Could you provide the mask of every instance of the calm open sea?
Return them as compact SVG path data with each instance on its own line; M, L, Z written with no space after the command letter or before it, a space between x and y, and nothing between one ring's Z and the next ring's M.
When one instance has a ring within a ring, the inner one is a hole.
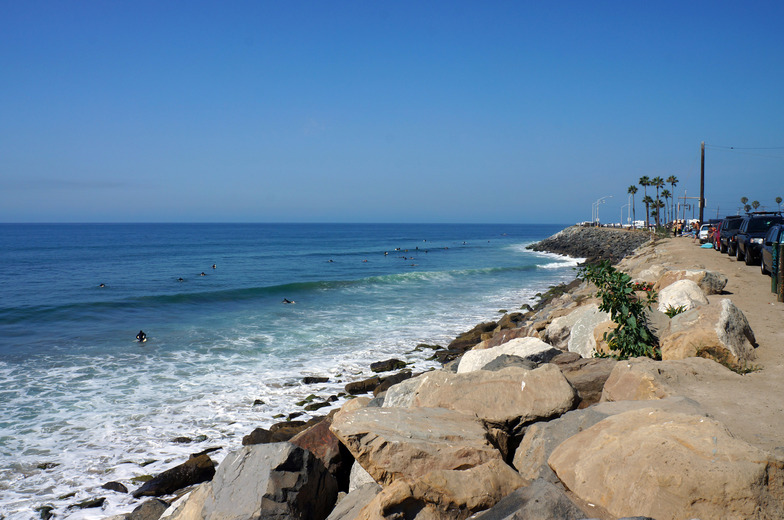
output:
M417 370L438 365L425 359L433 353L413 351L419 342L444 344L475 324L500 317L499 309L515 310L549 286L573 278L575 260L526 250L524 246L561 230L559 225L129 224L49 225L0 225L0 519L37 518L36 507L51 505L59 518L101 518L130 510L136 505L128 496L99 488L108 481L120 481L133 491L133 477L160 472L184 461L190 453L214 446L225 447L212 456L219 462L251 429L278 421L274 415L298 410L294 403L313 393L325 397L340 392L346 382L370 377L369 363L395 356L414 363ZM107 497L101 509L74 510L69 505L96 497ZM328 384L303 385L305 375L329 376ZM134 337L143 328L149 340L141 345ZM182 435L195 440L189 444L173 442Z

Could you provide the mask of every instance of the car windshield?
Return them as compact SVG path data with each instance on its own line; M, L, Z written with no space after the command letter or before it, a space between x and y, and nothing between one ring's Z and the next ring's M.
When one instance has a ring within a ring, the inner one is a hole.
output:
M725 221L725 222L722 227L722 230L728 231L737 229L740 227L741 219L733 219Z
M747 232L751 233L767 231L773 224L780 222L780 219L774 218L768 218L766 219L754 219L750 220L748 225Z

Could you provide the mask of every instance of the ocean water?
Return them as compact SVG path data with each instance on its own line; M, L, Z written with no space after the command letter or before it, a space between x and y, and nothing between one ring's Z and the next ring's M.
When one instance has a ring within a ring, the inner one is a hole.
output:
M223 447L211 455L218 462L255 427L272 425L279 415L301 410L295 403L312 394L323 398L340 393L347 382L370 377L369 363L398 356L420 371L441 365L427 359L433 351L415 351L417 343L445 344L477 323L500 318L499 309L517 310L549 286L573 278L576 260L525 250L525 246L561 230L561 225L202 224L8 225L0 225L0 503L0 519L37 519L39 506L53 506L56 518L97 519L132 510L138 504L127 495L101 489L104 482L120 481L133 491L137 477L160 472L186 460L189 454L211 447ZM76 509L72 504L105 496L102 508ZM301 378L310 375L330 377L328 383L304 385ZM135 336L143 328L149 340L137 343ZM175 442L176 437L189 437L193 442Z

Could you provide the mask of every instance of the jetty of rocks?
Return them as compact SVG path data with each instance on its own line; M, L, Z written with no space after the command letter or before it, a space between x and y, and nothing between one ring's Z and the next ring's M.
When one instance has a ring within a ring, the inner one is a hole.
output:
M706 268L668 249L670 240L687 252L689 239L654 239L646 233L622 230L572 227L533 247L588 258L610 258L634 279L654 286L661 302L683 308L672 318L659 307L649 309L646 320L659 339L662 359L637 358L620 361L594 354L608 351L604 333L614 327L590 283L577 281L549 294L531 310L507 315L496 323L481 324L439 351L443 369L417 374L405 370L383 387L384 376L353 390L375 394L353 398L322 419L295 425L289 435L274 431L254 432L213 471L204 470L206 454L201 454L171 475L194 475L194 482L176 492L160 481L161 494L115 520L165 519L181 520L286 518L307 520L576 519L784 519L784 414L779 393L781 371L772 354L764 354L765 366L756 366L759 352L773 349L767 335L756 334L741 306L735 304L727 286L739 291L724 272ZM146 485L135 493L149 496L154 486Z

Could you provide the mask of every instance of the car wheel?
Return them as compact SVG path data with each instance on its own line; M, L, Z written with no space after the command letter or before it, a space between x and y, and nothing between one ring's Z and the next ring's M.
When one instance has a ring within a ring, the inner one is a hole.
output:
M769 275L770 273L765 267L764 261L761 261L760 263L761 269L761 273L764 277L764 275Z
M755 264L753 256L750 252L747 251L744 258L745 258L745 264L749 266L753 265Z
M720 248L720 253L727 253L727 246L725 244L721 243Z
M739 261L743 261L745 256L741 250L742 249L738 246L735 247L737 248L736 255L736 260Z

